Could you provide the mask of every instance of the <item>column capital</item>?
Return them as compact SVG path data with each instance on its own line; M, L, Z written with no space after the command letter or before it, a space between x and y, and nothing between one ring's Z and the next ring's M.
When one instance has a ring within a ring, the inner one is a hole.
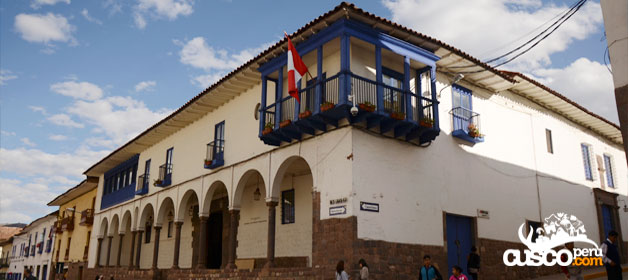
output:
M155 230L161 230L162 226L161 225L157 225L153 227Z
M276 207L278 205L278 201L267 201L266 204L267 206L272 207Z
M174 224L176 227L180 227L182 226L184 222L182 221L175 221Z

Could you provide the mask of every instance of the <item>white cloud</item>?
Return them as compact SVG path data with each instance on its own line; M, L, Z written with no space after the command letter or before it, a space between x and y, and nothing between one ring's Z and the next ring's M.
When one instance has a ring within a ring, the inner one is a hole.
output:
M201 87L205 88L217 81L229 71L234 69L243 64L268 47L271 43L265 43L258 47L245 49L239 52L230 52L224 49L217 49L208 45L203 37L196 37L186 42L177 40L173 40L174 44L181 47L179 54L181 63L206 71L206 74L197 76L192 79L192 83L199 85Z
M44 5L54 5L58 3L63 3L70 4L71 1L69 0L35 0L31 1L31 8L36 9L37 9Z
M1 130L0 131L0 135L9 136L15 136L16 134L17 133L9 131Z
M542 83L573 100L584 107L616 123L619 123L613 85L612 76L606 68L606 66L586 58L580 58L564 68L559 68L539 69L533 72L532 76L537 78Z
M62 95L69 96L77 99L92 100L96 100L102 97L103 93L101 88L91 83L85 82L68 81L64 82L56 83L50 86L51 90Z
M68 137L64 135L54 134L53 134L48 137L50 140L57 141L64 141L68 139Z
M136 92L147 91L153 91L155 86L156 86L156 82L154 81L143 81L135 85L135 90Z
M33 111L33 112L37 112L43 114L43 115L47 115L47 112L45 108L40 106L31 106L33 105L27 107Z
M31 147L33 147L38 146L28 138L26 137L24 137L19 140L25 145Z
M28 223L33 220L55 210L53 207L48 207L47 204L59 194L49 186L51 181L58 181L58 179L52 178L57 176L44 178L38 178L29 183L18 179L0 178L0 193L12 195L0 196L0 223L8 223L21 222ZM65 189L72 185L68 185Z
M122 12L122 4L120 3L116 0L107 0L103 2L103 7L110 10L109 11L110 15L113 15Z
M23 176L67 176L74 177L79 176L90 166L98 160L106 155L109 151L94 151L90 150L85 147L80 147L72 153L50 153L37 149L24 148L10 149L0 148L0 154L3 154L0 158L0 166L3 172L11 172Z
M436 1L420 0L383 0L383 4L391 11L393 20L409 27L419 32L427 34L451 44L479 58L486 59L500 55L532 37L528 36L521 40L516 39L540 26L568 8L565 4L558 5L551 3L543 4L537 0L518 1L508 0L482 1L467 1L445 0ZM550 65L550 55L566 50L574 40L582 40L602 28L602 17L600 4L589 1L572 17L555 32L531 51L509 64L509 68L522 71ZM517 41L498 50L494 50L511 41Z
M15 30L20 33L23 39L30 42L41 43L48 45L52 42L56 41L63 42L69 42L71 45L76 44L76 40L71 34L76 30L75 26L71 25L65 17L61 15L57 15L52 13L47 14L18 14L15 18Z
M81 12L81 14L87 21L101 25L102 25L102 21L99 20L89 15L89 14L88 10L84 8Z
M75 128L83 128L84 126L83 124L73 121L70 116L66 114L56 114L49 117L48 116L48 120L54 124L61 126L63 126Z
M13 74L10 70L0 69L0 85L6 85L6 82L10 80L17 79L18 77L18 76Z
M147 23L145 17L148 16L157 19L165 18L171 21L176 19L180 16L185 16L190 15L193 11L193 0L139 0L137 5L135 6L134 19L137 27L141 29L145 28Z

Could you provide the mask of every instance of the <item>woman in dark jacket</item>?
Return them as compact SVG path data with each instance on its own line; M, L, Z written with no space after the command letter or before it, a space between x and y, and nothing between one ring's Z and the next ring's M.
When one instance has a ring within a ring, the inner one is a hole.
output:
M471 249L471 252L468 257L467 268L468 273L470 277L474 280L478 280L478 275L480 267L480 257L477 253L477 249L474 245Z

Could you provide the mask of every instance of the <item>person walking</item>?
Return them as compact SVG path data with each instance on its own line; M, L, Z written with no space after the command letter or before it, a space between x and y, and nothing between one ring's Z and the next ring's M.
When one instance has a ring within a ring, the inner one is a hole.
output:
M31 269L26 269L25 273L25 277L24 280L37 280L37 278L36 277L32 275L32 273Z
M442 277L440 273L437 268L431 265L431 258L428 254L423 257L423 265L420 269L419 274L419 280L442 280Z
M359 280L368 280L369 278L369 269L367 264L364 259L360 259L359 262L360 269Z
M340 260L337 264L336 269L336 280L348 280L350 279L347 273L345 272L344 267L344 261Z
M602 243L600 247L602 250L603 257L602 260L606 270L608 278L608 280L623 280L621 262L619 251L617 245L616 246L618 234L615 230L611 230L608 234L607 239Z
M467 266L467 270L469 274L470 277L474 280L478 280L478 275L480 267L480 257L477 253L477 249L474 245L471 249L471 253L468 255L467 260L468 258Z
M456 265L455 264L452 268L452 273L453 275L448 279L451 280L469 280L469 278L465 275L462 272L462 268Z

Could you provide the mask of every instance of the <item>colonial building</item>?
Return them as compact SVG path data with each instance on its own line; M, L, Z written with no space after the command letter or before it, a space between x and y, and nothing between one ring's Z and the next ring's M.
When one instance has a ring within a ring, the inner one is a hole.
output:
M7 279L8 269L9 268L11 251L12 249L13 237L9 237L8 239L0 240L0 280L4 280Z
M91 236L98 178L90 177L54 199L47 206L59 206L59 213L57 222L55 222L56 238L53 254L54 270L55 279L82 279L83 271L87 266L87 260L89 249L89 241Z
M12 274L8 279L15 280L19 280L23 279L26 269L30 269L35 277L42 280L50 279L50 275L52 264L52 253L54 237L54 225L58 212L58 210L43 217L37 219L28 225L18 234L13 237L13 246L9 263L9 267L8 274Z
M311 74L301 80L298 100L288 94L286 63L287 40L281 40L220 80L167 117L90 167L84 174L99 178L95 206L94 231L90 239L87 276L102 274L120 279L142 278L185 279L210 275L214 277L254 277L260 274L278 278L331 278L337 261L344 260L351 275L357 271L357 259L365 258L375 279L415 279L424 254L430 254L445 275L452 265L464 266L471 246L477 246L483 259L482 275L488 279L533 277L557 270L520 267L507 268L502 261L503 250L523 247L516 233L521 223L535 228L554 212L575 214L586 226L586 236L600 242L611 228L621 232L621 240L628 239L628 214L623 210L628 192L628 175L619 127L522 74L499 71L452 46L359 9L351 4L343 3L290 35Z

